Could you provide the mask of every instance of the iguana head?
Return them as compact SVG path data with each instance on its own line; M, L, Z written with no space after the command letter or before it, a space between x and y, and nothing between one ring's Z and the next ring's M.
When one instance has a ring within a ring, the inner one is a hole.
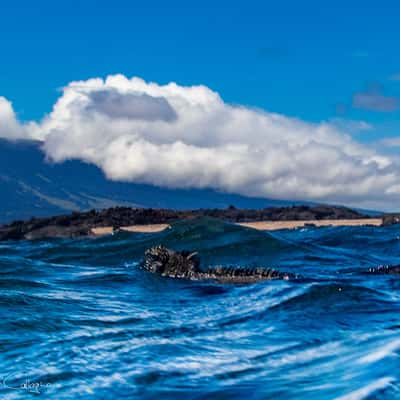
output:
M199 264L199 260L196 252L190 252L186 251L176 252L160 245L149 248L145 253L143 267L150 272L154 273L158 273L164 276L177 277L187 277L194 273L198 272Z

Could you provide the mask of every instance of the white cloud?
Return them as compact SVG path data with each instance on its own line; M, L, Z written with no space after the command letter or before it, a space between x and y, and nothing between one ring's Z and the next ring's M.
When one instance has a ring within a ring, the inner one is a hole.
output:
M173 83L163 86L136 78L128 79L120 74L103 79L69 83L50 114L41 123L22 127L30 137L43 138L46 154L57 162L74 158L97 164L110 179L149 183L161 186L193 188L211 188L240 194L279 198L334 202L367 207L396 208L396 203L400 198L398 187L400 172L398 161L392 157L383 155L354 141L344 128L334 123L313 124L301 120L246 107L229 105L223 101L217 93L204 86L183 87ZM0 112L0 124L3 118Z
M0 138L5 138L9 140L30 139L36 140L40 140L43 136L41 132L41 128L34 122L24 123L19 122L15 113L13 109L12 103L4 97L0 96Z
M116 90L99 90L88 93L89 103L86 110L101 113L111 118L120 119L125 119L155 121L172 121L177 118L175 111L163 97L158 97L150 96L144 93L121 93Z
M381 94L371 93L356 93L353 97L353 107L355 108L368 110L372 111L383 112L391 112L396 111L399 107L399 100L392 96L385 96Z
M398 148L400 147L400 137L388 137L390 138L385 138L380 141L379 143L385 147L389 147Z
M15 140L13 139L17 139L29 137L29 132L18 122L14 111L12 105L12 103L5 98L0 95L0 137Z
M366 91L362 92L355 93L353 96L352 105L355 108L378 112L393 112L399 109L400 103L399 98L392 96L385 95L383 92L383 88L381 84L377 82L370 84L370 87Z

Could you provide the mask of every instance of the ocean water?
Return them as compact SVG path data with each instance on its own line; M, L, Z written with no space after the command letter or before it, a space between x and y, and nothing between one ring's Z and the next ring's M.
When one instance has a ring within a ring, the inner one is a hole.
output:
M247 229L207 219L178 223L165 232L154 234L136 234L122 233L97 239L8 242L0 244L0 399L46 398L51 399L328 399L352 400L365 399L400 399L400 276L376 276L363 273L369 268L384 264L400 264L400 227L375 228L369 227L309 228L269 233ZM295 273L301 277L297 280L261 282L253 285L227 285L162 278L142 270L139 265L145 249L159 242L172 248L198 251L203 265L265 266Z

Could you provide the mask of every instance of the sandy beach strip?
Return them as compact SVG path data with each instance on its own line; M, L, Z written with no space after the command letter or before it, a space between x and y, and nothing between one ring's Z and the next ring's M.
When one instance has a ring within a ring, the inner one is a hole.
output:
M138 225L122 227L119 229L122 231L134 232L139 233L155 233L160 232L170 227L170 225L166 224L153 224L149 225ZM113 229L110 225L109 227L100 227L92 228L91 230L94 235L104 235L111 234L113 233Z
M370 219L351 219L329 220L315 220L293 221L264 221L250 222L236 223L237 225L251 228L259 230L268 230L291 229L313 225L318 227L329 226L382 226L382 218L372 218ZM129 232L144 233L156 233L164 230L170 228L170 224L151 224L147 225L137 225L121 227L120 230ZM111 234L113 233L113 228L110 226L106 227L100 227L92 228L92 232L95 236Z
M171 227L170 226L169 224L153 224L151 225L137 225L133 226L121 227L121 230L130 232L147 233L153 233L160 232Z
M373 218L369 219L351 219L329 220L317 220L295 221L264 221L250 222L236 223L241 226L248 227L259 230L268 230L291 229L296 228L303 227L307 225L313 225L318 227L327 226L368 226L366 225L381 226L382 224L382 218Z

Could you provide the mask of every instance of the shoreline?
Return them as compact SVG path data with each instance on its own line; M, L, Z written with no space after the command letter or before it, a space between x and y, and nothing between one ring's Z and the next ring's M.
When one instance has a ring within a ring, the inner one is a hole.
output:
M0 225L0 241L13 240L33 240L57 238L73 238L96 237L103 235L110 234L119 230L140 233L155 233L164 231L177 221L186 221L201 218L210 218L241 226L259 230L271 230L300 228L306 226L387 226L400 223L400 214L380 214L373 217L345 207L320 205L316 206L302 206L281 207L258 209L238 209L232 206L225 209L206 209L184 210L122 207L85 211L47 217L33 218L24 221L20 220L4 225Z
M382 226L382 218L364 218L360 219L319 220L304 220L282 221L267 221L245 222L233 223L237 225L258 230L265 230L270 231L284 229L292 229L310 226L320 227L335 226L335 227L342 226ZM120 227L119 230L122 231L140 233L158 233L170 228L172 226L168 224L150 224L148 225L136 225ZM113 227L109 226L105 227L99 227L91 229L92 234L96 236L111 234L114 232Z
M288 229L292 229L309 226L322 227L332 226L336 227L343 226L382 226L383 222L382 218L363 218L359 219L340 219L332 220L334 219L318 220L305 220L283 221L263 221L247 222L243 222L235 223L238 225L259 230L271 230Z
M122 231L140 233L155 233L163 231L172 227L168 224L151 224L147 225L135 225L121 227L117 230ZM106 235L108 234L112 234L114 231L113 227L109 226L105 227L99 227L91 228L91 233L96 236Z

